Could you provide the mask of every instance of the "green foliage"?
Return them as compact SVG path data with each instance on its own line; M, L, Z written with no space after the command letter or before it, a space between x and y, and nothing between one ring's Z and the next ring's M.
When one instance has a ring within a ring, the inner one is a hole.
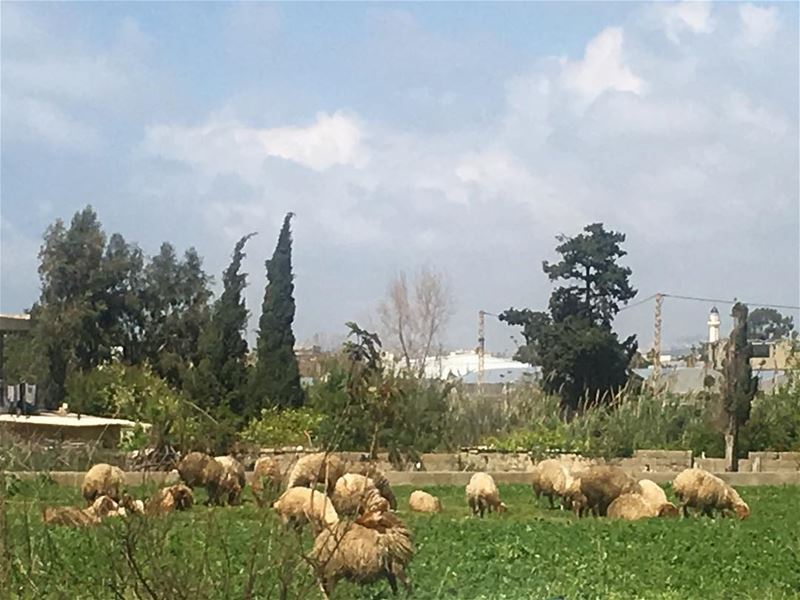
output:
M248 424L240 434L241 440L264 447L274 447L298 445L311 446L317 435L317 431L323 420L323 415L309 408L305 408L280 410L276 408L262 409L260 417L252 420Z
M368 450L373 455L380 449L388 450L393 460L413 459L419 453L442 447L446 436L447 422L447 399L452 386L439 381L423 379L405 371L399 372L382 362L380 340L377 335L361 329L354 323L348 323L351 338L344 345L342 355L330 364L327 376L308 388L309 405L326 416L317 431L321 445L348 450Z
M238 417L246 417L248 368L246 360L248 344L244 338L248 315L243 294L246 286L246 274L240 272L246 242L255 234L251 233L241 238L235 245L231 262L223 274L223 293L214 305L210 324L203 333L200 342L200 353L202 357L196 369L187 375L187 389L192 397L204 408L216 413L218 409Z
M741 430L740 446L745 450L760 451L800 451L800 381L797 375L790 373L788 382L769 394L759 394L753 402L749 421Z
M748 334L751 339L767 341L773 341L782 339L791 336L794 329L794 322L792 316L783 316L778 310L771 308L756 308L749 315L747 319Z
M500 315L500 320L522 327L526 344L518 350L517 357L541 366L544 374L542 385L547 392L559 394L568 413L574 412L585 399L609 402L613 394L624 386L628 377L628 366L637 349L634 335L621 342L610 326L621 305L637 294L628 281L632 270L617 263L627 253L619 246L626 239L623 234L606 230L597 222L583 228L586 233L570 238L558 235L559 244L556 249L562 256L561 262L551 264L544 261L543 268L551 281L564 281L564 285L555 289L550 298L549 313L511 308Z
M254 371L251 395L256 408L273 407L285 408L302 406L305 400L304 393L300 385L299 367L294 352L295 339L292 329L295 311L294 289L291 258L292 246L290 223L293 213L287 213L272 258L266 261L267 281L260 320L257 344L257 360Z

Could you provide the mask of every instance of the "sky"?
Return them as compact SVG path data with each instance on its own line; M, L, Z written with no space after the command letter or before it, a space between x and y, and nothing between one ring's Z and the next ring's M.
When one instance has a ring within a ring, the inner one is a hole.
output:
M449 348L475 348L478 309L495 313L511 306L545 309L552 287L541 269L542 260L554 260L557 234L573 235L594 221L626 234L627 263L640 301L657 292L800 306L800 239L798 7L796 3L347 3L1 3L0 311L21 312L38 298L37 254L45 227L91 203L108 233L119 232L152 256L166 240L182 251L194 245L218 283L239 236L259 232L247 245L249 337L254 337L265 281L264 260L271 255L284 214L292 210L297 313L294 332L300 342L338 340L348 319L374 327L379 303L393 275L428 265L445 274L455 302L443 342ZM667 348L705 338L710 303L665 300L662 343ZM645 350L653 341L653 301L620 312L615 325L624 334L636 333ZM518 332L489 318L486 349L496 352L511 350ZM723 330L730 327L729 308L722 305Z

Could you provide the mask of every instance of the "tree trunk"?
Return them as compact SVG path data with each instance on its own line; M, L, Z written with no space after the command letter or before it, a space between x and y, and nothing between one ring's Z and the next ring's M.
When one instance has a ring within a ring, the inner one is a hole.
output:
M724 435L725 443L725 470L728 472L738 472L738 440L739 428L735 418L732 414L729 420L728 429Z

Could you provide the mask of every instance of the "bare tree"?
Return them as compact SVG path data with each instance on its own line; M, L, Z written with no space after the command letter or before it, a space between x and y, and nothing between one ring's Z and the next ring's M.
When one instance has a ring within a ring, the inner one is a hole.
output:
M429 266L419 268L410 283L405 272L401 272L393 278L388 287L386 297L381 303L378 309L385 341L389 347L395 350L401 355L407 369L416 371L421 375L424 371L426 360L438 351L440 338L451 314L453 301L445 275Z

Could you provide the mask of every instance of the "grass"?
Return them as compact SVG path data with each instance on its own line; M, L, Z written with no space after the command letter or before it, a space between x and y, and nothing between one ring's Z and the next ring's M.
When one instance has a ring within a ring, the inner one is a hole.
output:
M501 486L501 494L510 507L509 513L476 519L469 516L461 487L426 487L443 501L444 512L435 516L408 513L406 503L411 487L396 487L401 513L414 532L417 551L410 570L416 599L454 598L474 600L577 599L800 598L800 487L741 488L741 495L751 505L752 517L744 522L727 519L654 520L632 523L590 518L577 521L571 514L547 508L545 499L536 504L527 486ZM299 546L308 547L309 539L298 540L280 528L268 512L260 511L251 503L229 509L209 509L199 505L189 512L140 524L115 521L87 531L43 527L39 517L41 504L80 504L77 490L50 485L24 483L5 502L5 528L0 531L3 572L12 585L0 585L16 598L319 598L307 565L297 558ZM385 582L363 587L341 583L333 598L366 600L392 597ZM131 572L130 554L152 588L152 596ZM289 553L294 560L282 560Z

